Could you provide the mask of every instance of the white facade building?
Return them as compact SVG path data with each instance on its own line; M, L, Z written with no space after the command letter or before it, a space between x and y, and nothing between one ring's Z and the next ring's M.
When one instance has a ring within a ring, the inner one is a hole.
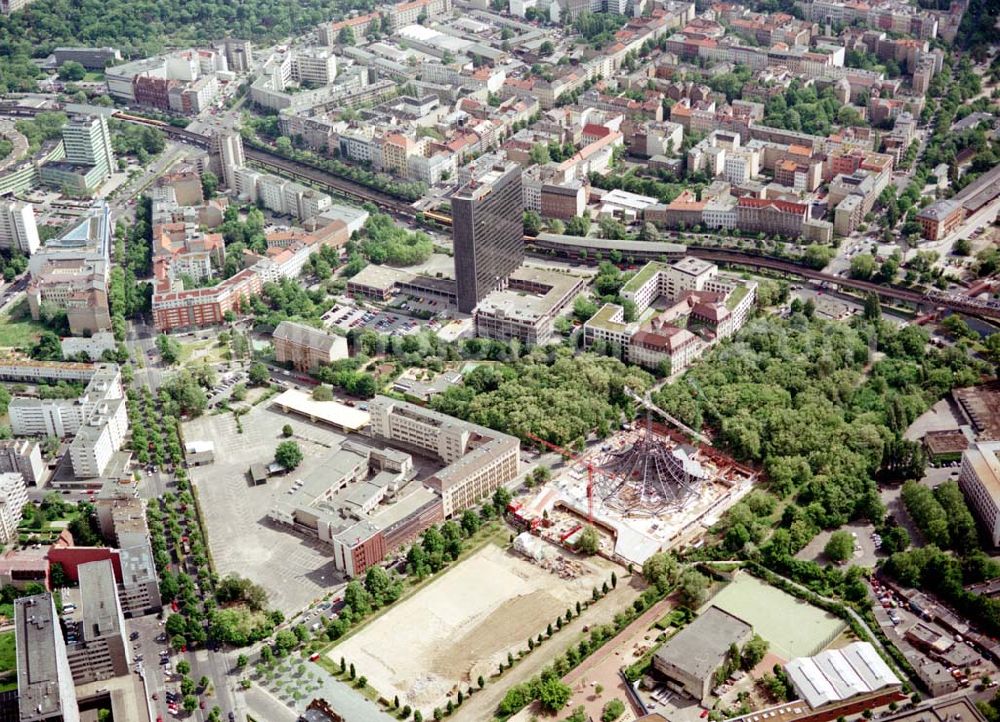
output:
M963 452L962 462L959 477L959 484L975 514L989 536L994 546L1000 544L1000 441L981 441L973 444Z
M24 478L21 473L13 472L0 473L0 542L6 545L17 538L17 528L21 520L23 507L29 502Z
M0 204L0 248L19 251L27 255L34 253L40 247L40 241L33 206L28 203L3 201Z

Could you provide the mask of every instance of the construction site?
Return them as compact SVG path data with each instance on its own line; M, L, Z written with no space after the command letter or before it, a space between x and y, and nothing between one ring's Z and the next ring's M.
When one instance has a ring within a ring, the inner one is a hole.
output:
M600 551L619 562L639 564L658 551L697 543L703 531L717 522L721 515L751 489L758 474L752 469L738 463L711 445L711 440L666 414L647 399L631 394L646 410L646 417L578 455L535 438L539 445L564 454L565 466L556 469L553 481L537 492L515 501L514 517L529 530L553 542L571 546L587 524L592 524L601 538ZM654 420L654 416L668 420L675 429Z

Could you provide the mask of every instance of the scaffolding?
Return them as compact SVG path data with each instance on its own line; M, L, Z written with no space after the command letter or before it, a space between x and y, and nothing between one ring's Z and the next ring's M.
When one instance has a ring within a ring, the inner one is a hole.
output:
M674 446L664 438L654 433L651 427L651 419L647 419L646 428L639 430L634 441L620 449L604 451L595 466L594 496L606 507L624 515L654 516L668 512L681 510L698 497L700 487L707 474L693 457L694 449L682 446Z

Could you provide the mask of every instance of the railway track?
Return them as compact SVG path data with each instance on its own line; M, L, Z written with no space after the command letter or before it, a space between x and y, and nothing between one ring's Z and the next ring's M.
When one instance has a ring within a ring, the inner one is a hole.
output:
M882 298L923 306L931 306L981 317L993 321L1000 321L1000 302L979 300L933 291L927 293L855 279L829 275L783 259L730 250L689 247L688 254L717 263L772 270L877 295ZM369 202L394 214L412 218L417 214L412 206L388 194L334 175L315 167L289 160L271 152L256 148L245 148L245 155L247 159L265 168L273 169L284 175L326 187L336 194L364 202ZM157 127L170 136L205 148L209 147L210 137L159 121L118 111L114 116L123 121ZM0 107L0 112L18 115L36 115L37 109L16 107L16 111ZM446 225L450 225L450 218L443 214L433 213L432 218Z

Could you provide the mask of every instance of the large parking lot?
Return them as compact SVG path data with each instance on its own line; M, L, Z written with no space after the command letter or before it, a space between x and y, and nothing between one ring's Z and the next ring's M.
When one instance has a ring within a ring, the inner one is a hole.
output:
M320 467L331 451L344 437L334 431L319 427L260 405L242 418L243 434L238 432L235 419L231 414L206 415L184 425L185 441L209 440L215 443L215 462L189 470L196 487L207 527L208 541L213 559L220 574L237 573L263 585L269 591L271 604L287 614L298 610L343 583L343 579L335 569L327 547L316 540L308 540L270 522L266 516L273 503L296 480ZM253 486L248 482L249 464L272 462L275 447L283 440L281 427L290 423L305 459L295 472L283 477L271 477L265 485Z
M358 328L367 328L383 334L395 335L412 333L420 329L422 321L401 314L393 313L372 308L361 308L345 305L338 305L331 309L324 317L324 321L329 325L346 332Z

